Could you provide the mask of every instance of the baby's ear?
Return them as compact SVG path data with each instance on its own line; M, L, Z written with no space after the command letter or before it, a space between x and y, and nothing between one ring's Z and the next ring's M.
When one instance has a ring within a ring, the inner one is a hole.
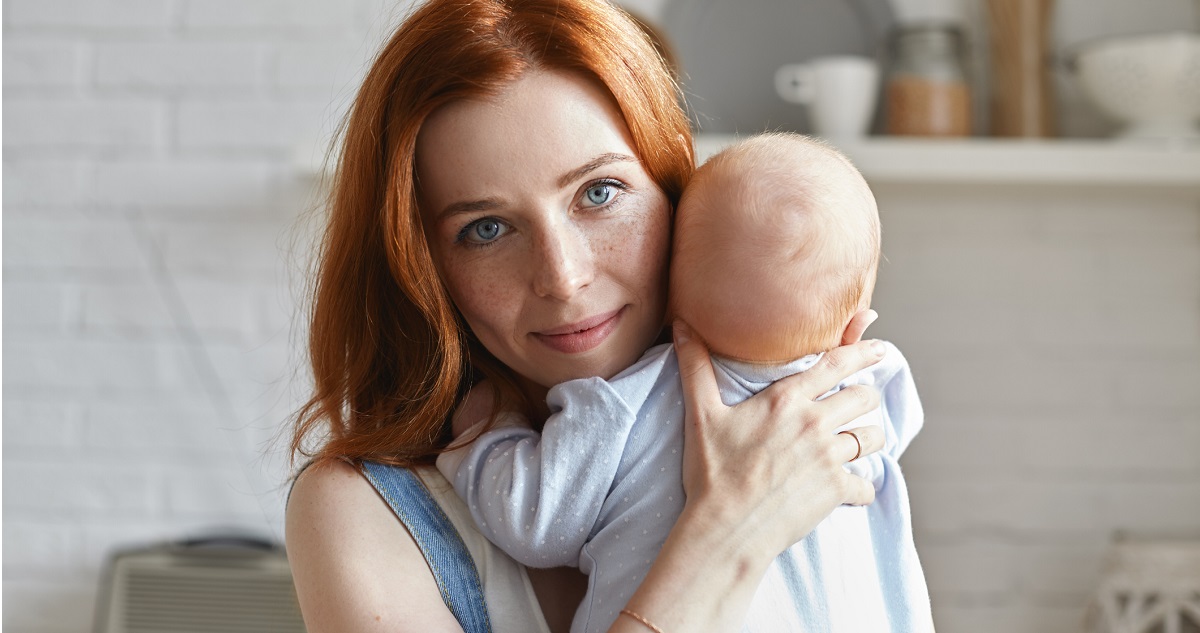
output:
M852 316L843 331L841 345L851 345L859 342L866 330L879 316L873 309L868 308L859 312Z

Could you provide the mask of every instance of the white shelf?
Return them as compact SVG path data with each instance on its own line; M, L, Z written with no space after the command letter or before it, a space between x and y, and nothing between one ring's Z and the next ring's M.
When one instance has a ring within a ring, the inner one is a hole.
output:
M951 139L919 139L873 137L840 147L872 183L953 184L1015 184L1122 186L1161 186L1200 191L1200 144L1175 145L1076 139L1068 140ZM738 138L732 135L701 135L695 137L697 160L701 162Z

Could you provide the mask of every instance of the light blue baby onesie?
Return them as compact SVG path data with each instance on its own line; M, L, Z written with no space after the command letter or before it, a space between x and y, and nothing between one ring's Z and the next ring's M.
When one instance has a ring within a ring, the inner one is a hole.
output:
M637 363L609 381L596 378L574 380L553 387L546 398L552 413L540 435L514 420L486 433L466 448L442 455L437 464L466 502L482 532L515 559L530 567L577 566L589 577L588 592L574 618L572 633L605 631L640 584L684 505L681 479L683 395L673 346L661 345L649 350ZM897 460L924 422L909 366L891 343L882 362L855 374L832 391L854 384L870 385L882 391L882 407L838 430L878 424L887 432L884 450L851 463L847 468L875 483L876 501L867 507L843 506L774 561L754 597L743 631L757 633L798 632L931 631L932 623L927 588L913 542L907 492ZM728 405L739 403L773 382L811 367L820 357L815 354L782 366L764 366L713 358L722 400Z

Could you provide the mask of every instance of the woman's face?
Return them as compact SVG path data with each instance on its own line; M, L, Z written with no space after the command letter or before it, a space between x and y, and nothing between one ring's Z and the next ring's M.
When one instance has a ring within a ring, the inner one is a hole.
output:
M456 305L477 338L496 357L520 375L544 387L578 377L610 377L634 362L659 334L664 313L670 221L668 200L640 164L616 105L602 87L575 74L532 70L495 98L456 102L435 112L423 125L417 144L417 170L422 214L434 261Z

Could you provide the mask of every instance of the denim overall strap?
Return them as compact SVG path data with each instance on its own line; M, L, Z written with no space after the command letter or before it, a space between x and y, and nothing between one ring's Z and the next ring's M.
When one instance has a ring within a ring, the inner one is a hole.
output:
M464 633L489 633L491 629L481 583L476 566L460 535L425 486L410 469L367 461L361 467L364 475L377 490L412 536L420 549L434 575L444 602L463 628Z

